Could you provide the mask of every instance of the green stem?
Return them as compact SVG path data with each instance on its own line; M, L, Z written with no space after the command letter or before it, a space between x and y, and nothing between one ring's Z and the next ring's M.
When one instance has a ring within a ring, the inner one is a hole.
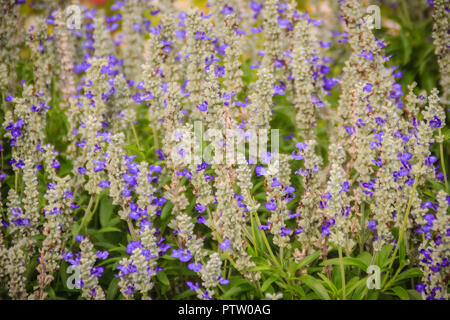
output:
M131 126L134 138L136 142L138 148L141 154L144 156L144 153L142 148L139 142L139 139L134 125L132 121L131 124Z
M154 138L154 144L157 150L158 148L159 150L158 135L156 128L154 124L151 125L151 126Z
M137 235L133 225L129 217L127 217L126 222L127 220L128 229L129 227L131 237L133 241L136 241L137 239Z
M274 263L278 266L281 267L281 266L278 262L271 248L265 233L264 231L260 232L262 233L264 242ZM258 216L256 212L255 211L255 215L258 225L261 225L261 223Z
M91 195L89 203L79 227L78 228L76 233L75 236L78 235L83 228L83 227L86 222L87 218L90 214L90 212L92 205L93 205L95 196L93 195Z
M212 223L212 229L216 237L218 242L221 243L222 241L222 240L216 228L215 222L209 208L207 208L208 215ZM236 267L234 260L231 257L228 252L228 250L224 251L224 252L230 262L235 269Z
M412 24L411 19L410 17L408 8L406 3L405 0L401 0L401 4L403 13L404 14L406 19L407 19L407 23L409 28L412 28Z
M258 256L258 251L257 244L256 240L255 229L252 213L250 215L251 225L253 241L255 253L255 256Z
M399 240L396 246L390 263L388 267L386 276L383 281L382 286L384 289L384 285L387 280L390 273L390 271L395 259L400 245L403 240L403 237L410 212L411 210L412 202L417 185L418 177L415 177L414 183L411 192L407 208L402 226L399 237Z
M360 244L360 254L362 254L364 250L365 236L365 202L362 202L361 205L361 215L362 213L361 222L361 227L359 240Z
M18 173L16 170L15 175L15 188L17 194L18 191Z
M346 295L345 278L345 271L343 261L342 248L340 247L338 247L339 259L340 269L342 285L343 295L343 300L346 300Z
M439 128L439 139L441 140L440 147L440 154L441 166L444 177L446 192L449 193L449 190L447 178L446 169L444 157L443 146L443 139L442 135L441 128Z

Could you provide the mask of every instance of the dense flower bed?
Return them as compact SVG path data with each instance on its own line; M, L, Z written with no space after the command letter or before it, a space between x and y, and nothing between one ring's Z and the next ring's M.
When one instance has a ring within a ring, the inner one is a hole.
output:
M2 132L0 260L0 298L11 299L432 299L448 299L449 253L448 185L445 161L449 131L445 124L449 97L449 3L443 0L428 1L433 22L431 59L438 67L439 90L402 78L404 70L390 64L389 45L373 27L377 20L357 0L340 0L326 18L307 12L304 3L272 0L213 0L201 11L193 7L183 12L170 1L125 0L88 8L75 1L62 1L59 8L54 1L7 1L0 2L0 81ZM428 68L417 63L409 72ZM403 50L406 63L412 49Z

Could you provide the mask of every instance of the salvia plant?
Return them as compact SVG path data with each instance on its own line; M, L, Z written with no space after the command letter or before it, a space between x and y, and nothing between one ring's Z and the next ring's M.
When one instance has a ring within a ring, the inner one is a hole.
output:
M0 299L439 299L448 299L450 232L448 209L450 200L446 164L450 132L446 124L450 95L450 3L445 0L412 1L356 1L218 0L181 6L178 1L118 0L95 6L88 1L4 0L0 2L0 66L1 128Z

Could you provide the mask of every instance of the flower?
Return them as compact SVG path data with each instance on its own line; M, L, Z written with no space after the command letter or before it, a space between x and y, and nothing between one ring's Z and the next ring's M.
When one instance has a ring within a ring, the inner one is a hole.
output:
M196 272L201 270L202 269L202 265L200 263L196 264L194 263L190 263L188 266L189 269Z
M175 249L172 250L172 257L179 258L180 261L185 262L189 261L192 257L191 252L188 250L186 250L181 248L177 250Z
M255 168L255 172L258 177L263 176L265 175L266 171L264 167L260 165L259 165Z
M364 86L363 91L370 93L372 91L373 85L369 83L366 83L365 88Z
M220 249L224 251L228 250L230 247L230 241L227 237L219 246Z
M206 206L203 205L199 203L198 202L195 206L195 208L199 213L203 213L206 209Z
M109 188L111 183L109 182L111 181L103 180L97 185L100 187L104 189Z
M275 211L277 207L275 203L275 201L276 200L272 199L268 202L264 204L266 205L264 205L266 209L271 211Z
M191 291L195 291L199 290L199 285L197 281L194 285L194 283L190 281L187 281L186 283Z
M206 217L204 216L201 216L197 217L197 220L199 224L203 224L206 223Z
M97 251L96 255L97 257L98 258L103 260L107 259L109 253L107 252L109 251Z
M429 121L429 126L432 128L441 128L442 124L441 120L436 116L434 116L432 120Z
M90 269L90 272L91 276L99 277L103 274L104 270L104 268L100 266L93 268Z

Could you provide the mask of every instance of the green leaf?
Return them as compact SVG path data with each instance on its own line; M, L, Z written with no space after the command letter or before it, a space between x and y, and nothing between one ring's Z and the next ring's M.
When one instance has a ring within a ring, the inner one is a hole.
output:
M160 282L165 285L168 286L170 286L170 283L168 278L165 272L163 271L161 271L156 274L156 275Z
M266 194L265 192L261 192L259 193L254 196L255 200L261 201L265 201L266 199Z
M327 291L322 284L321 281L309 275L303 275L298 278L302 281L302 282L316 293L319 297L320 298L324 300L330 300L330 297Z
M361 290L363 287L367 288L366 281L367 283L367 277L362 278L364 279L360 279L360 280L353 283L347 283L346 290L346 295L349 296L353 293L353 291L357 292L357 289ZM356 299L358 299L357 297Z
M337 295L338 290L334 284L334 283L329 280L323 273L318 273L317 275L321 278L331 291L333 291L333 294L336 295Z
M235 294L239 293L244 290L243 289L242 287L233 287L229 289L222 295L222 299L227 300L225 299L229 299Z
M365 262L360 259L356 258L349 257L345 257L341 260L343 260L343 264L346 265L355 266L359 268L363 271L366 272L368 267L365 263ZM341 263L340 262L339 258L335 258L331 259L325 261L320 265L338 265Z
M423 275L422 271L418 268L411 268L413 269L409 269L399 274L396 279L396 283L403 280L413 278L418 278L423 276Z
M271 271L275 272L278 270L274 267L269 265L264 265L260 266L256 266L248 269L251 271Z
M121 260L123 258L121 257L112 257L114 258L110 258L101 262L100 264L99 262L99 266L101 266L111 264Z
M279 276L275 276L273 275L271 276L267 279L266 279L261 287L261 290L264 292L268 289L271 284L278 279L279 279Z
M110 232L121 232L123 231L118 228L114 227L105 227L92 233L93 235L98 234Z
M192 291L189 289L173 297L173 300L182 300L186 298L196 294L196 292L194 291Z
M108 287L106 295L106 299L109 300L113 300L116 296L118 292L118 283L120 279L118 278L113 278Z
M291 275L295 275L295 272L300 269L302 269L302 268L316 260L319 256L320 255L320 251L318 249L317 251L302 259L300 262L296 263L292 263L290 266L289 271Z
M303 289L300 285L296 284L293 284L291 287L301 296L299 297L304 297L305 295L305 293Z
M100 223L102 227L106 227L111 225L110 223L113 210L112 198L105 197L101 200L100 207Z
M399 36L402 43L403 49L403 65L406 65L410 60L411 55L412 51L412 48L409 42L407 37L405 36L403 32L400 32Z
M411 289L407 290L407 291L409 295L410 299L411 300L422 300L422 297L420 293L415 290Z
M382 247L377 256L377 265L385 267L390 261L389 256L394 247L393 245L389 244L387 244Z
M262 185L263 187L264 181L264 180L261 181L255 184L251 190L251 194L255 194L253 193L258 190Z
M403 288L399 286L397 286L391 289L397 297L398 296L400 299L405 300L409 300L409 296L407 291Z
M371 265L372 257L372 256L369 252L365 251L361 253L357 258L363 263L367 266Z

